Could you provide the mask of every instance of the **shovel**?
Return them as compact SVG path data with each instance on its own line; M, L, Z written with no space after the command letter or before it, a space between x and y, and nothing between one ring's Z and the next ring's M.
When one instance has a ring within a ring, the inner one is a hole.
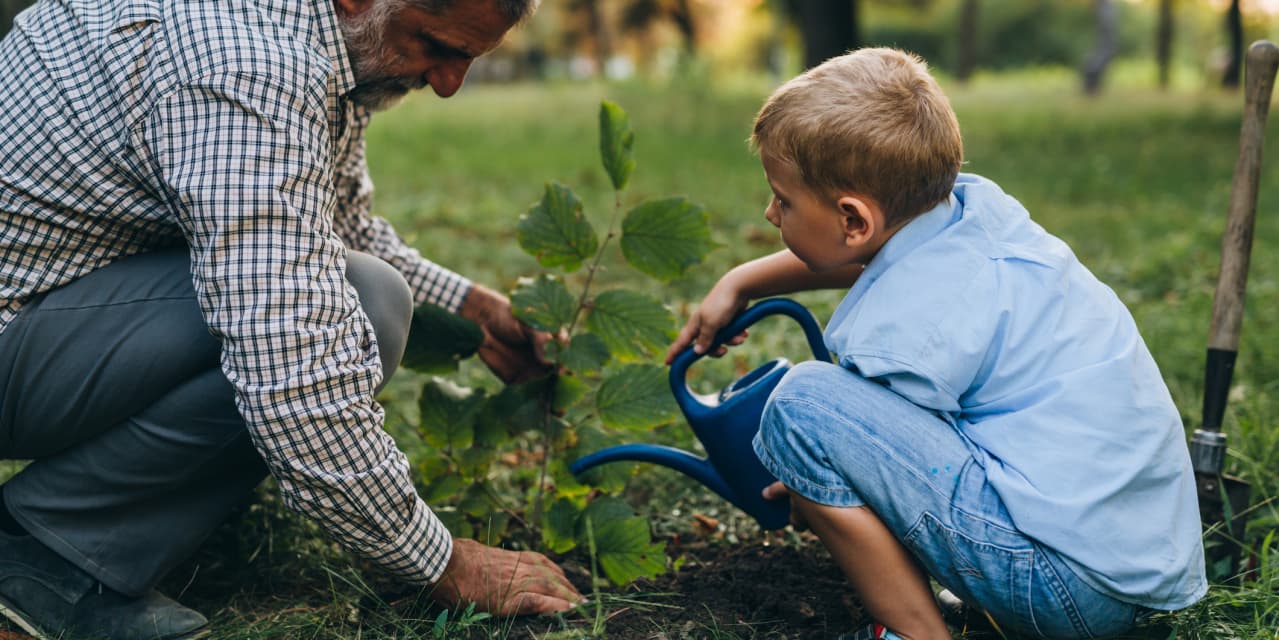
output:
M1220 273L1214 297L1213 313L1207 352L1202 428L1196 430L1191 438L1190 451L1196 478L1201 519L1208 532L1207 559L1210 569L1227 562L1227 574L1238 578L1251 490L1247 482L1222 474L1227 438L1221 428L1238 349L1255 216L1266 121L1279 58L1279 46L1264 40L1251 44L1246 59L1245 107L1242 123L1239 155L1234 173L1225 233L1223 237Z

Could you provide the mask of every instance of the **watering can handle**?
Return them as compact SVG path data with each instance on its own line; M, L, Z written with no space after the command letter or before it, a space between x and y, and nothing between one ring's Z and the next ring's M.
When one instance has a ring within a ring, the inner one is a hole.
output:
M671 381L683 380L687 370L693 363L765 317L773 315L786 315L797 321L804 331L810 347L816 359L825 362L831 362L830 354L825 345L821 329L813 315L803 305L786 298L771 298L758 303L741 312L727 325L717 333L709 349L703 354L696 353L691 346L680 352L672 362L670 376Z

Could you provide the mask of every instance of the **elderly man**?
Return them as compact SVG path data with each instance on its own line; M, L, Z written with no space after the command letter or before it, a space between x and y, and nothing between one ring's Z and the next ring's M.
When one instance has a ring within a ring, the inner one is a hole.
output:
M186 0L45 0L21 15L0 48L0 359L0 457L34 461L3 486L0 514L0 603L3 613L31 632L114 638L194 638L208 633L205 618L152 590L269 473L277 479L286 504L314 519L346 548L409 583L427 585L443 604L471 601L500 614L564 611L582 598L553 563L539 554L510 552L451 537L413 489L406 459L386 433L374 396L402 356L412 305L431 301L476 321L486 330L480 357L505 381L539 374L538 336L513 319L506 298L426 260L400 240L385 220L369 216L371 188L364 157L364 133L371 113L426 85L446 99L460 88L471 61L498 46L507 31L533 11L535 0L249 0L233 3Z

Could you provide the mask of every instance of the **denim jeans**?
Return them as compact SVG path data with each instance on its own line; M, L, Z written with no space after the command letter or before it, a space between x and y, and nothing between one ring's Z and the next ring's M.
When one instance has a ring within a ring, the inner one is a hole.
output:
M865 506L871 508L933 578L968 603L987 610L1004 629L1042 638L1094 638L1125 632L1151 611L1100 593L1082 581L1061 557L1018 531L997 494L987 481L985 471L972 454L974 446L949 419L913 404L882 385L833 364L807 361L789 371L766 405L755 449L764 465L792 491L816 503L838 507Z

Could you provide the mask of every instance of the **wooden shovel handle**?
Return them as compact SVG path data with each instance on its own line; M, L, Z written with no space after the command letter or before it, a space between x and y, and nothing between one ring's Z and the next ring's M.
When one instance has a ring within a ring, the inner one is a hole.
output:
M1247 52L1245 79L1245 107L1242 123L1239 154L1234 174L1225 233L1223 237L1220 273L1215 295L1208 348L1234 352L1238 349L1253 232L1266 123L1276 72L1279 67L1279 48L1272 42L1261 40L1252 44Z

